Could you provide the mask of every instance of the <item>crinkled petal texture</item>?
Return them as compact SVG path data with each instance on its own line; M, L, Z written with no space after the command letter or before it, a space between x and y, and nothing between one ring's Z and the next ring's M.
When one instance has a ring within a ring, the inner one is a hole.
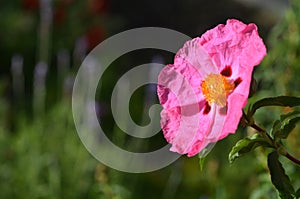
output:
M172 146L170 150L176 152L190 156L195 155L201 151L210 144L224 138L230 133L235 133L242 114L242 109L245 105L248 97L252 74L254 66L258 65L266 54L266 49L264 43L258 34L256 24L251 24L247 25L237 20L232 19L227 21L226 25L219 25L203 34L200 38L196 38L186 42L182 49L179 50L175 57L174 64L166 65L160 73L158 79L158 96L163 109L161 113L161 124L164 135L166 139ZM201 82L210 74L220 74L228 79L235 87L227 96L227 105L223 107L214 103L209 105L201 89Z

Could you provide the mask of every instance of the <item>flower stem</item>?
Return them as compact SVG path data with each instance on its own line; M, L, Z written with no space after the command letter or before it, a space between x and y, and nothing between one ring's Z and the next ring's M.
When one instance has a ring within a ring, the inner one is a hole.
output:
M275 142L273 138L262 128L256 124L255 123L254 121L250 122L251 121L244 112L243 110L243 116L246 122L246 126L247 125L251 127L259 132L264 134L272 146L274 146L274 148L278 149L279 147ZM300 166L300 160L293 156L287 152L285 152L284 156L296 164Z
M247 126L251 127L259 132L263 134L270 144L272 146L274 145L274 141L272 137L262 128L255 123L254 120L249 119L243 110L243 118L245 119L246 123Z
M264 134L268 139L271 143L274 143L274 139L263 129L254 123L249 127L251 127L259 132L264 133Z
M296 164L300 166L300 160L296 158L287 152L286 151L285 157L287 158Z

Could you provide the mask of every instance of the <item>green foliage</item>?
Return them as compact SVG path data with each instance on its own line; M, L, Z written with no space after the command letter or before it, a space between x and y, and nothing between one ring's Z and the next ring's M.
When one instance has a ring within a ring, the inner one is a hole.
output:
M276 106L291 107L300 106L300 99L299 97L287 96L280 96L276 97L270 97L262 99L256 102L251 106L250 107L247 114L247 115L250 119L258 109L263 107L270 106Z
M300 112L298 111L294 111L287 114L283 115L280 116L280 120L276 120L273 125L273 127L270 134L274 136L275 140L278 139L286 139L288 136L296 126L296 122L297 124L300 120Z
M265 58L261 66L257 68L258 70L255 74L256 78L260 81L259 87L260 93L263 89L265 94L269 96L284 95L292 95L297 96L300 92L299 88L300 80L299 78L300 74L300 16L300 5L298 0L290 0L290 8L288 9L280 23L277 24L273 29L269 37L268 49L268 54Z
M250 137L244 138L238 141L232 149L229 154L229 162L231 163L236 159L249 152L260 146L268 147L272 147L262 134L256 133Z
M268 50L268 54L261 65L257 67L254 74L258 82L258 92L252 98L252 103L259 99L271 96L285 95L292 96L299 96L300 92L299 88L300 82L299 76L300 72L300 5L298 0L291 0L290 3L291 6L282 19L273 29L269 37ZM272 103L266 98L250 108L247 114L251 118L255 112L255 120L266 129L270 129L269 134L274 142L274 146L278 148L278 152L282 155L286 154L286 150L291 151L296 157L300 157L299 144L299 127L295 125L299 122L299 117L298 107L299 99L292 100L285 98L280 99L276 98L271 99ZM274 153L269 159L270 167L278 167L272 169L273 175L278 175L271 180L277 179L277 183L282 181L288 184L289 188L285 188L277 184L275 188L285 190L292 190L292 186L298 188L300 183L300 176L299 167L288 160L283 159L284 167L291 180L287 182L285 176L280 168L283 168ZM282 108L270 107L273 106L289 106L294 108ZM265 106L265 103L269 105L261 111L257 111L260 107ZM300 189L296 193L296 197L300 198ZM280 193L281 198L285 196L285 193ZM281 115L279 119L277 115ZM277 172L282 174L275 174Z
M229 160L231 163L237 158L251 151L257 147L261 146L265 148L273 148L278 151L273 152L268 155L268 167L270 171L271 180L275 187L279 192L280 197L285 199L296 198L296 194L291 182L285 172L281 164L278 159L278 153L286 157L295 163L299 165L299 161L289 155L286 151L282 144L282 139L287 139L289 135L296 126L296 124L300 119L300 111L292 111L286 114L282 114L279 120L275 120L269 134L264 128L258 126L255 121L253 117L255 112L260 108L268 106L283 106L294 107L300 105L300 98L287 96L278 96L280 97L265 98L258 101L248 108L248 114L243 114L243 118L242 120L244 124L254 129L259 132L249 137L240 140L236 144L232 149L229 155Z
M285 173L284 169L282 166L282 165L278 159L278 153L275 151L268 155L268 167L270 171L271 179L273 184L279 192L280 197L284 199L294 199L295 197L295 192L293 187L289 178Z
M0 198L24 198L24 194L28 198L43 198L47 199L58 198L120 198L125 198L128 191L109 179L107 171L100 172L98 168L99 163L88 153L80 141L76 133L72 116L71 108L69 103L61 103L50 112L43 117L36 118L33 123L29 122L21 122L14 136L10 136L9 133L2 129L0 136L1 149L0 158L1 162L0 167Z

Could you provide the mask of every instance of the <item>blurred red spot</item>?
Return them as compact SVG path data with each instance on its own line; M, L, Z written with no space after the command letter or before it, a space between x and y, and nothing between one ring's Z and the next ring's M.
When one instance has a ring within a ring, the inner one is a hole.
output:
M22 0L22 5L24 9L34 11L39 9L39 0Z
M64 22L66 17L65 18L65 13L64 9L66 8L62 7L57 7L59 8L55 9L54 13L54 17L52 18L54 18L54 22L61 24Z
M108 1L106 0L89 0L88 3L88 7L90 11L94 14L100 14L105 13L108 9Z
M95 47L102 41L104 40L105 32L104 28L100 26L95 26L88 30L88 32L86 34L87 44L88 50L92 50Z

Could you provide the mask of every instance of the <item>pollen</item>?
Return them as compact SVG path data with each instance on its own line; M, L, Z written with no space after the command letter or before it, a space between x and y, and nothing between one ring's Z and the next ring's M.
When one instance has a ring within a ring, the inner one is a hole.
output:
M222 107L226 107L227 96L232 92L235 87L234 82L231 81L226 77L220 74L210 74L202 81L201 86L202 92L207 102L211 105L214 103Z

